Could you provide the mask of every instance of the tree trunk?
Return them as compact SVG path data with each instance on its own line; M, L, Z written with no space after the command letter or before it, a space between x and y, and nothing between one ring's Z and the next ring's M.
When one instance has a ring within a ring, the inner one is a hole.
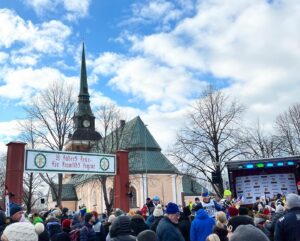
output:
M57 197L58 195L57 199L57 203L58 207L62 208L62 188L63 174L59 173L58 176L58 186Z
M104 200L107 212L107 215L110 215L112 211L113 207L113 203L114 199L113 197L110 197L110 203L108 197L106 184L107 178L106 176L101 176L103 177L99 177L99 179L101 183L103 192Z
M28 215L30 212L31 214L32 204L32 193L33 177L33 173L30 173L29 183L28 190L28 199L26 205Z

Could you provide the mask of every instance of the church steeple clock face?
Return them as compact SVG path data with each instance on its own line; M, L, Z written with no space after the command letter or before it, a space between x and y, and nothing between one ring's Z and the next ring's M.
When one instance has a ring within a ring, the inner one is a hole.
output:
M84 120L83 122L83 126L86 128L90 127L90 121L88 120Z

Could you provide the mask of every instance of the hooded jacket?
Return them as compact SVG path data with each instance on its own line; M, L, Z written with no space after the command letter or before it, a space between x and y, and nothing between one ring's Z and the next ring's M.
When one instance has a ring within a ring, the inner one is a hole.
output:
M172 223L168 217L165 217L161 219L157 227L156 232L157 235L160 241L185 241L179 229L176 224Z
M207 237L208 236L212 233L213 225L214 227L215 223L214 219L209 217L207 213L202 209L200 209L199 211L198 209L196 216L191 225L190 236L190 240L193 241L205 241Z

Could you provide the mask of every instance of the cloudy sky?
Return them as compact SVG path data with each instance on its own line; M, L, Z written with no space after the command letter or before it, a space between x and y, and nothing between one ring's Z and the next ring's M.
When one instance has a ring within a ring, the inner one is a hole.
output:
M186 109L199 94L207 83L211 83L220 88L224 88L227 93L236 98L247 107L245 119L254 121L258 119L267 127L272 125L277 114L283 111L290 105L300 100L300 0L221 0L71 0L0 0L0 150L5 150L5 143L18 139L17 121L24 118L23 106L30 103L30 98L54 80L72 81L78 90L79 84L80 60L82 40L86 45L88 76L93 108L107 101L113 102L125 111L129 120L139 114L164 150L173 143L177 131L184 122L184 116Z

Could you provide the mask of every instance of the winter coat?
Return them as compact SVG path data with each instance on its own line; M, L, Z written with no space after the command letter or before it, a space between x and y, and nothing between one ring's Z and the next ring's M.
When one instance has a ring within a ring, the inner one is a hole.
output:
M135 241L136 239L135 237L131 235L131 233L130 220L128 216L118 216L113 222L111 226L109 234L110 234L110 241Z
M3 232L6 227L6 217L5 212L4 212L0 210L0 237L1 237Z
M110 241L136 241L136 237L135 237L131 235L120 235L116 237L110 239Z
M279 218L277 222L275 227L275 231L274 240L277 241L300 241L300 207L296 207L291 209L283 216L284 217Z
M152 213L146 220L146 222L145 222L148 227L150 227L154 221L155 218Z
M93 226L89 223L85 223L84 228L83 226L80 230L80 241L97 241L97 238L96 233L93 228Z
M142 216L135 215L131 218L130 222L131 228L133 232L132 233L133 236L136 236L141 232L150 228L146 225Z
M185 241L179 229L176 224L172 223L168 217L165 217L161 219L157 227L156 232L157 235L160 241Z
M51 241L71 241L69 234L65 233L66 232L63 232L56 234L52 236Z
M187 218L180 220L178 224L178 227L185 240L186 241L190 241L190 230L191 224L188 218Z
M160 221L163 217L164 216L158 216L160 217L155 217L153 222L150 227L151 230L155 232L156 232L157 227Z
M216 234L217 234L220 239L220 241L228 241L227 235L228 233L226 226L224 224L224 228L223 226L222 228L216 225L213 228L212 232Z
M276 224L278 220L279 219L285 215L285 212L277 212L279 213L274 213L272 217L272 221L270 223L266 223L264 226L265 230L266 228L266 233L268 233L268 236L271 241L274 240L274 233Z
M100 220L98 219L97 219L95 224L93 226L94 231L96 232L97 240L100 241L105 241L106 239L105 231L103 226Z
M202 209L198 210L195 218L192 223L190 233L190 240L193 241L205 241L207 237L208 236L212 233L213 225L214 227L215 223L214 219L209 217L207 213Z

